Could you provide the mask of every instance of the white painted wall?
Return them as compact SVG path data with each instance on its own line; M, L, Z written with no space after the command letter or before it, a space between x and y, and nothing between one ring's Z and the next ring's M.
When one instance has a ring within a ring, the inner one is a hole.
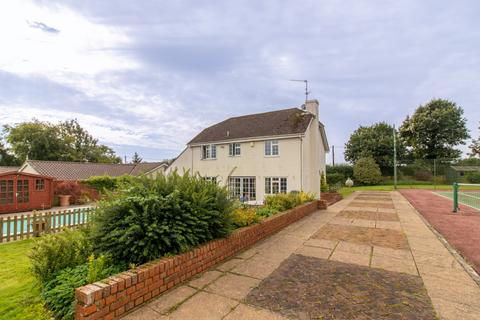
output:
M265 195L265 177L287 177L287 191L298 190L315 193L318 198L320 194L320 172L325 169L325 148L322 142L317 117L311 123L304 135L300 135L293 137L270 137L279 141L279 156L264 156L264 140L241 142L241 156L229 156L229 146L227 142L217 144L217 159L202 159L202 146L189 146L183 151L166 171L167 175L176 169L180 174L187 170L191 173L198 173L204 177L216 177L220 185L224 186L228 184L228 176L256 177L256 191L257 203L262 203ZM307 103L307 110L315 111L318 118L318 102L314 99L311 103Z

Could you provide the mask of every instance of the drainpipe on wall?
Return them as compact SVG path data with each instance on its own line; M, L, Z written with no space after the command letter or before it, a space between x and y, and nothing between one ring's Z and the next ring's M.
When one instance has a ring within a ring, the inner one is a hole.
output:
M301 142L300 147L300 184L301 190L299 191L303 191L303 137L300 137Z

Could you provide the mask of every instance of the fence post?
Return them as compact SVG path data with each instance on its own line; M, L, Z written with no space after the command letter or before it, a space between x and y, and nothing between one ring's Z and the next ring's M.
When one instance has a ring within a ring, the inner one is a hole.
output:
M3 221L3 217L0 217L0 243L4 242L3 241L3 228L4 224Z
M453 184L453 212L457 212L458 210L458 184L459 183L455 182Z

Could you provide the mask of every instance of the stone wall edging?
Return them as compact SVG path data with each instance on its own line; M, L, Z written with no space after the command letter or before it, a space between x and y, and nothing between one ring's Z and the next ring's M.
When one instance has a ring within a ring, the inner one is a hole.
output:
M115 275L103 280L75 289L75 318L84 320L97 319L116 319L126 312L148 301L176 285L185 281L243 250L260 240L280 230L286 226L310 214L318 209L326 209L327 205L325 201L317 200L297 207L266 219L257 224L236 230L225 238L216 239L182 254L150 262L142 265L133 270L129 270Z

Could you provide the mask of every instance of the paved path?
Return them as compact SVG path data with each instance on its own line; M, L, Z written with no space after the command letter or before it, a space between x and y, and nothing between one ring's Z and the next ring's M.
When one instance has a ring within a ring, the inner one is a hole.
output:
M128 320L144 319L378 319L480 319L480 289L467 273L425 224L413 207L398 192L363 192L355 194L323 211L318 211L243 252L221 265L206 272L188 283L173 289L124 317Z
M473 266L476 271L480 274L480 211L463 205L460 206L460 210L456 213L452 213L453 201L428 190L401 190L401 194L406 197L415 208L428 220L431 225L447 239L449 243L457 249Z

